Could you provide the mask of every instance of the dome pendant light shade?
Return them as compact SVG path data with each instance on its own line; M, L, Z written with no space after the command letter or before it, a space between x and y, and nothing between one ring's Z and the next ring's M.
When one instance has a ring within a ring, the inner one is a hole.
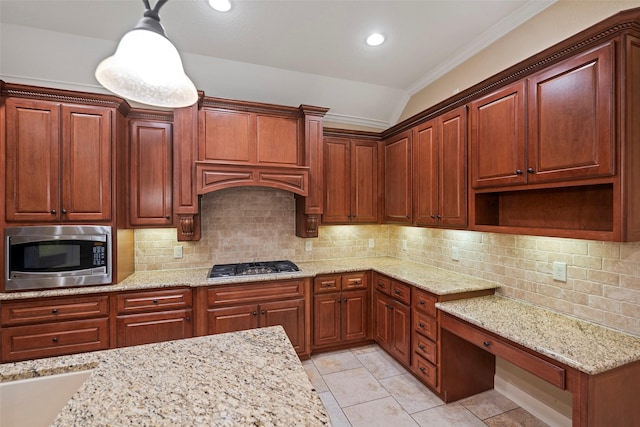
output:
M153 12L148 5L148 1L143 0L148 10L135 28L123 36L113 56L107 58L98 65L95 76L99 83L112 92L129 100L158 107L177 108L193 105L198 99L197 91L191 80L186 76L178 51L165 35L164 29L159 22L157 11L166 1L159 0Z

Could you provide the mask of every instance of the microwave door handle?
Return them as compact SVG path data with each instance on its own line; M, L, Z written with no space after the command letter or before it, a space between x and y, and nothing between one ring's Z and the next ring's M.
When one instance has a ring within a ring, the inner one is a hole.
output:
M10 245L22 244L27 243L31 243L47 241L52 241L61 240L59 236L10 236L9 241Z

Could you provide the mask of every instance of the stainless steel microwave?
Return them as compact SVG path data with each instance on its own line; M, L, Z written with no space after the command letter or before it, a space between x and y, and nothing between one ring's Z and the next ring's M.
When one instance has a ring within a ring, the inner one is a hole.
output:
M112 228L108 226L30 226L5 228L5 290L28 290L104 284L110 284L112 280Z

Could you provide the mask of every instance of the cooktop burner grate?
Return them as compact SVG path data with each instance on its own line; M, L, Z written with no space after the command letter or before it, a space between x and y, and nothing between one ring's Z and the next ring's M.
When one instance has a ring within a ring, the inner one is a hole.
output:
M214 278L247 275L270 274L284 272L295 272L300 270L293 262L286 260L280 261L255 262L247 263L225 264L214 265L211 269L208 278Z

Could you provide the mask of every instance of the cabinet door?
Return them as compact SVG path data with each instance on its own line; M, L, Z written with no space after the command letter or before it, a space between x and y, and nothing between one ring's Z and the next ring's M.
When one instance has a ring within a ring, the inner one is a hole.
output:
M411 223L412 196L411 145L411 134L408 130L384 143L384 221L398 223Z
M378 157L377 152L378 143L374 141L369 141L353 140L351 148L351 221L355 223L374 223L378 221L377 167Z
M613 133L613 115L616 109L614 103L614 71L613 64L614 44L612 42L601 47L568 60L539 73L529 78L528 110L529 114L528 153L529 182L539 182L610 175L614 174L615 148Z
M526 182L525 166L525 81L520 81L470 103L470 168L472 187L477 188L508 185L522 184Z
M222 308L211 309L207 311L208 321L208 334L214 334L239 331L257 328L259 323L258 310L258 305L244 305Z
M337 293L323 294L314 296L313 328L313 342L314 346L320 346L334 344L339 342L341 338L341 293Z
M438 155L437 132L436 120L431 120L416 127L413 132L414 191L414 220L417 225L436 225L438 222L438 181L439 177L438 170Z
M392 349L392 318L391 316L392 312L391 308L392 300L387 296L376 291L374 294L374 301L373 305L374 315L374 340L382 347L388 350Z
M392 317L392 350L397 359L406 365L410 364L411 327L410 308L407 306L396 301L393 302Z
M256 114L256 163L262 163L292 165L300 164L303 162L301 145L298 135L299 122L297 118L290 118L273 116L260 114Z
M251 130L255 128L255 116L247 112L241 112L210 108L201 108L198 119L199 127L199 141L198 158L202 161L228 161L246 163L255 162L255 132Z
M62 105L62 143L61 147L62 187L62 196L61 209L63 221L109 221L111 217L112 188L111 184L112 176L111 172L112 160L112 110L108 108Z
M324 147L324 169L325 181L323 223L345 223L349 222L351 215L350 199L351 195L350 172L350 140L346 138L325 138Z
M465 226L467 222L466 168L466 107L462 107L445 114L439 119L438 146L439 169L438 192L438 206L439 224L446 226Z
M60 220L60 195L59 191L60 171L60 105L56 103L15 98L7 98L6 103L6 183L5 205L7 221L34 222L51 222Z
M130 210L129 214L130 224L134 226L159 226L172 225L172 125L168 123L141 121L131 121L130 126Z
M116 320L117 342L117 347L131 346L178 339L189 338L193 335L193 331L191 319L192 315L192 309L182 310L140 314L123 316L118 316Z
M350 341L365 340L368 335L368 290L362 290L360 291L353 291L343 292L341 305L342 313L341 336L343 341Z
M263 327L281 325L287 334L296 352L301 353L306 352L305 343L305 317L304 300L287 300L260 304L260 326Z

